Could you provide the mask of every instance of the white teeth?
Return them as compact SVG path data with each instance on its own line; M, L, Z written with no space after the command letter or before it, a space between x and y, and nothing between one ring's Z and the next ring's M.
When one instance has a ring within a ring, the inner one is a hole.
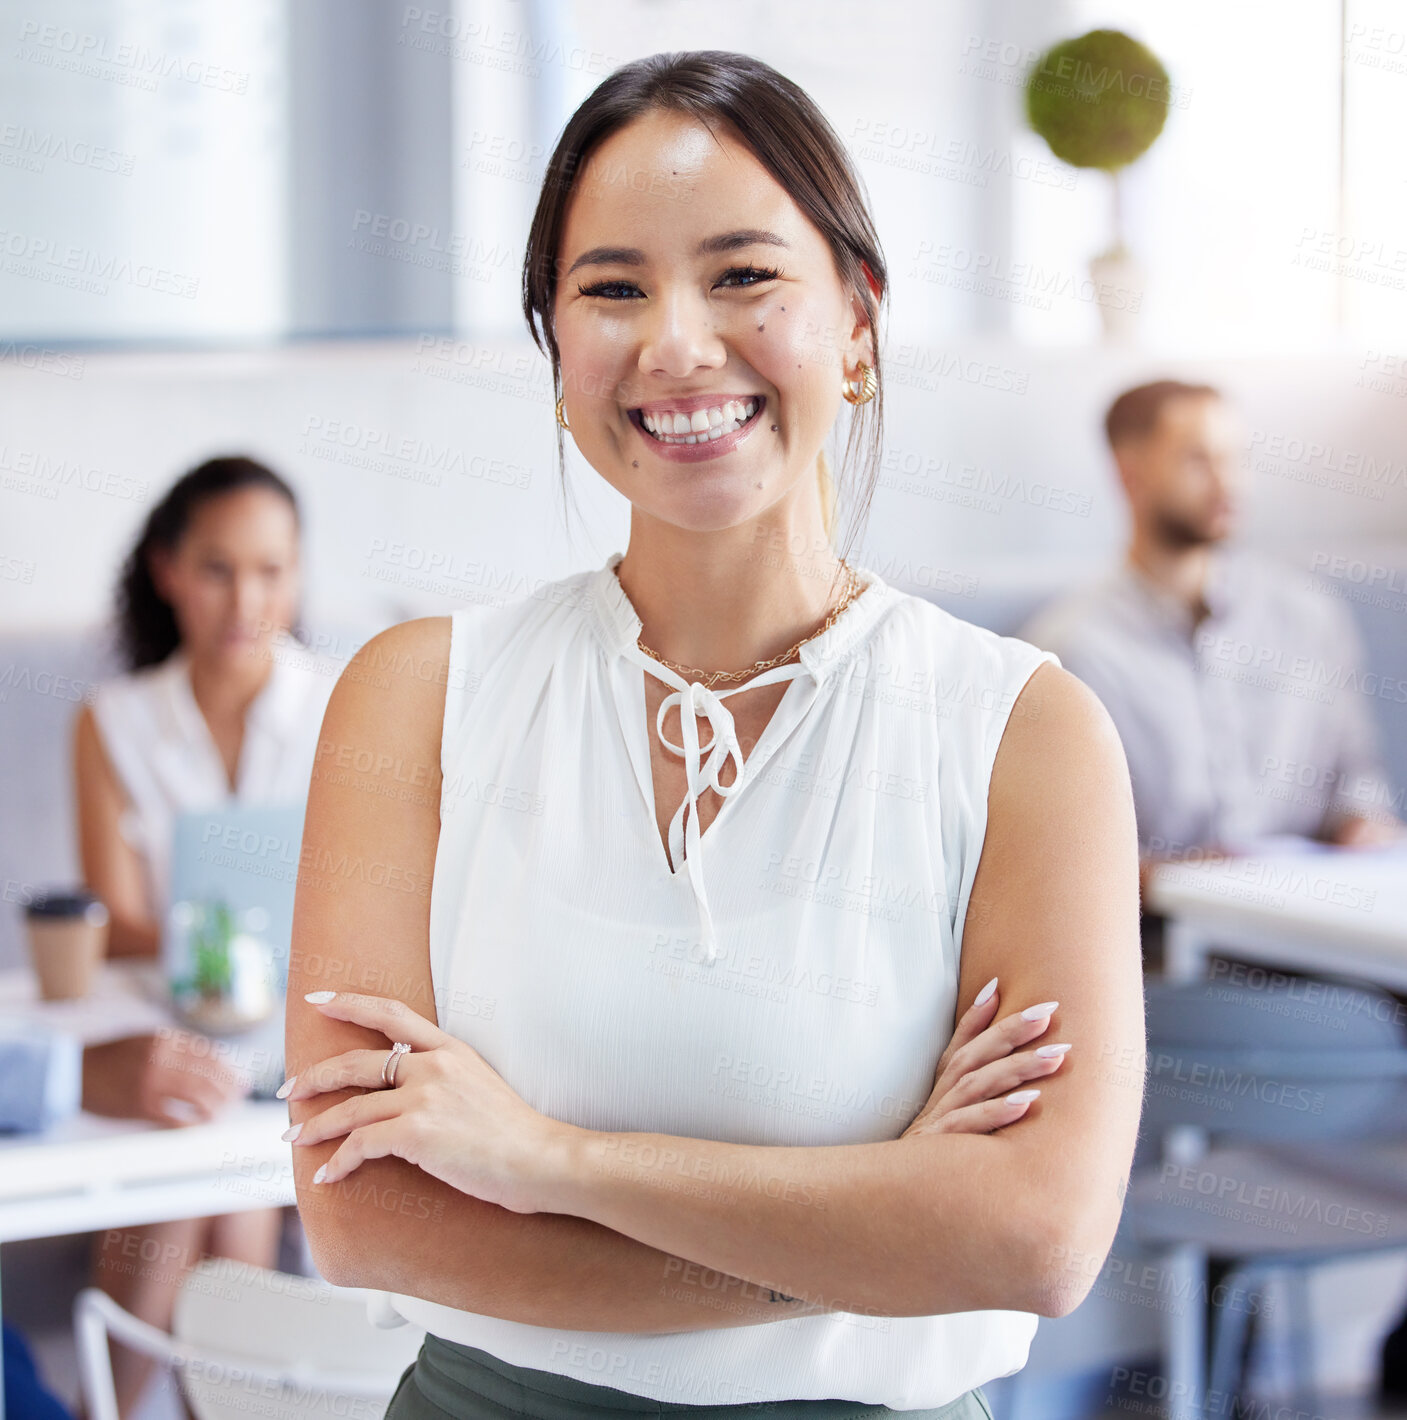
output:
M658 415L641 412L641 421L647 431L662 442L681 443L710 442L734 431L754 415L759 406L757 399L731 400L721 405L696 410L689 414L669 410Z

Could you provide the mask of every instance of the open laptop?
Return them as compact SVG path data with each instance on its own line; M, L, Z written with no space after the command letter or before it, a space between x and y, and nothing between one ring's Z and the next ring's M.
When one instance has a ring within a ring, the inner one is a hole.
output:
M284 1078L284 1014L295 893L304 814L304 806L256 808L232 804L213 812L179 814L173 829L171 869L171 908L163 929L161 963L168 989L192 977L191 931L181 925L189 919L188 906L223 904L235 915L239 930L268 945L273 954L272 983L275 1008L269 1017L253 1028L222 1030L187 1023L187 1027L212 1040L212 1053L250 1076L253 1098L272 1098Z

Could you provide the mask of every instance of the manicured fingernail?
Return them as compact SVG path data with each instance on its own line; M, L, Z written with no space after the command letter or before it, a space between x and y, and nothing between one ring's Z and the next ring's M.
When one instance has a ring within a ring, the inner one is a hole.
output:
M1040 1096L1041 1090L1029 1089L1015 1092L1006 1097L1005 1102L1014 1105L1026 1104Z
M311 992L305 994L305 1001L315 1004L323 1004L332 1000L337 992L330 990L319 990Z
M980 1006L986 1003L992 996L997 986L998 978L994 977L983 987L974 1000L974 1006Z
M285 1141L290 1142L297 1138L302 1128L301 1122L292 1126L282 1134L281 1138Z
M1030 1006L1021 1012L1022 1018L1031 1021L1039 1020L1052 1014L1059 1005L1058 1001L1052 1001Z
M322 1183L325 1178L327 1168L326 1164L322 1164L314 1173L312 1181L315 1183Z
M1071 1049L1071 1043L1058 1043L1040 1046L1034 1052L1038 1057L1049 1058L1060 1056Z
M280 1086L276 1093L276 1097L280 1099L286 1098L291 1091L295 1083L297 1076L295 1075L287 1078L284 1083Z

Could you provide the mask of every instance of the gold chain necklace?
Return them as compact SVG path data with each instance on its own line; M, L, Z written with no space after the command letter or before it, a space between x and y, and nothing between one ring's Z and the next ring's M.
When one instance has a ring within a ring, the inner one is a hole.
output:
M848 563L844 563L847 574L847 593L830 613L820 628L796 643L787 651L770 659L757 661L748 669L735 672L701 672L701 676L708 676L702 683L710 690L718 681L735 681L742 680L783 663L798 652L801 646L822 635L831 628L861 589L858 576ZM666 659L644 644L642 638L637 638L637 645L641 651L667 667L687 677L701 668L684 666Z

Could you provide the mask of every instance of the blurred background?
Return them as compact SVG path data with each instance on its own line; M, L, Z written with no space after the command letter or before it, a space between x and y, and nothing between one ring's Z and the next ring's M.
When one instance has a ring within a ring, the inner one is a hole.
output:
M20 905L33 886L78 876L67 740L74 709L115 666L109 623L118 568L153 503L181 473L215 454L246 453L280 471L304 505L305 625L311 646L340 662L385 625L476 601L503 603L624 548L628 508L568 446L567 490L558 485L549 368L529 343L520 312L521 252L546 157L571 110L619 63L664 49L730 48L761 56L810 92L850 148L866 183L891 271L885 461L858 559L897 585L992 629L1013 633L1040 604L1118 560L1129 526L1100 421L1123 388L1162 376L1219 386L1241 415L1248 489L1237 539L1306 579L1313 573L1352 614L1374 670L1407 678L1407 14L1390 0L870 0L441 0L413 6L379 0L46 0L1 0L0 36L0 774L6 785L0 831L0 970L25 963ZM1169 1304L1164 1285L1108 1273L1072 1317L1042 1324L1026 1373L991 1390L1000 1417L1160 1409L1156 1363ZM1155 52L1169 78L1165 125L1119 175L1062 161L1028 122L1023 97L1031 69L1052 44L1097 28L1120 28ZM1381 1342L1407 1297L1407 1253L1317 1268L1303 1313L1269 1306L1251 1360L1259 1395L1292 1395L1306 1333L1327 1415L1369 1413ZM4 1314L36 1336L58 1388L72 1393L61 1243L4 1246ZM1400 812L1407 771L1407 696L1372 696Z

